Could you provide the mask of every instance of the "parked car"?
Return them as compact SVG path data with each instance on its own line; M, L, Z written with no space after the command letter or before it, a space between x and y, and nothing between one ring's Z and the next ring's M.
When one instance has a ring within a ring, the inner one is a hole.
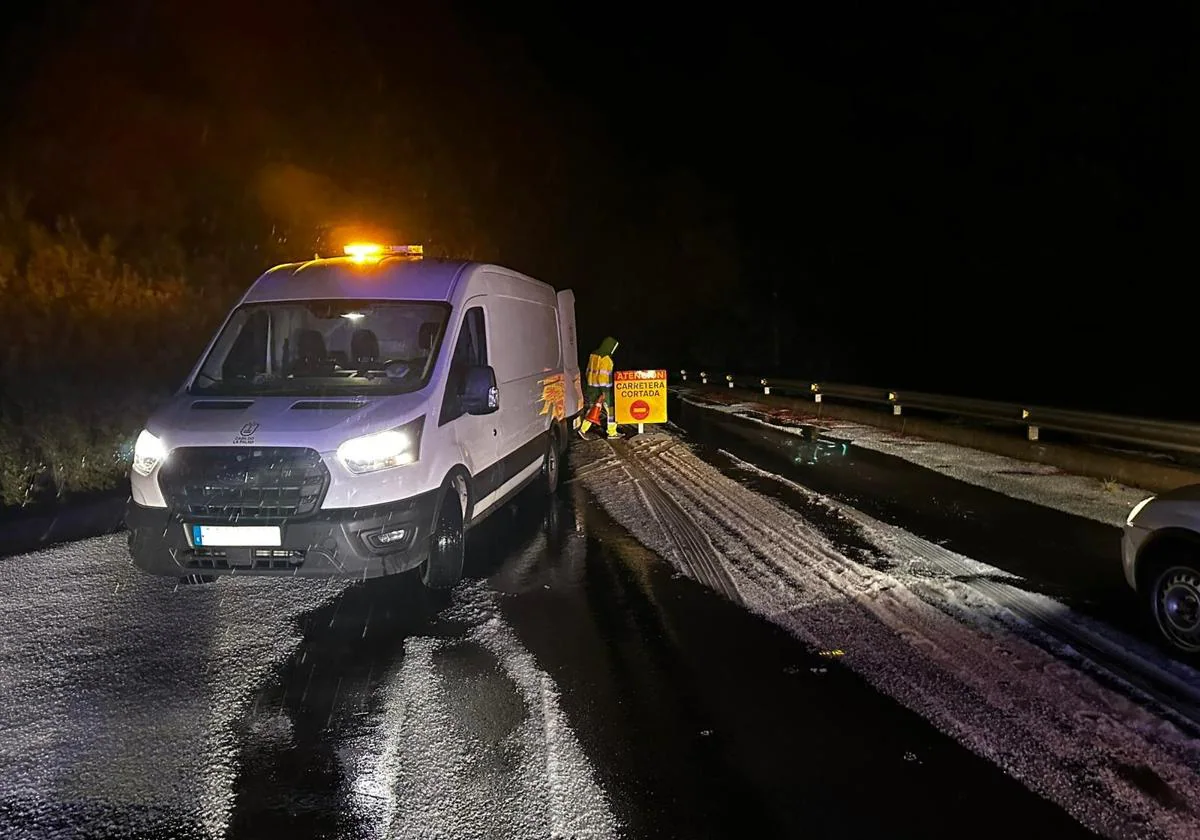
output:
M1200 655L1200 485L1189 485L1143 500L1131 510L1123 530L1122 551L1125 577L1149 609L1163 638L1178 652L1191 656Z
M278 266L262 275L234 308L173 400L150 418L136 442L126 518L134 564L151 574L189 577L234 574L372 577L418 568L425 585L439 588L454 585L463 574L465 531L536 480L553 493L571 420L582 408L573 295L499 265L423 260L420 246L346 248L348 256Z

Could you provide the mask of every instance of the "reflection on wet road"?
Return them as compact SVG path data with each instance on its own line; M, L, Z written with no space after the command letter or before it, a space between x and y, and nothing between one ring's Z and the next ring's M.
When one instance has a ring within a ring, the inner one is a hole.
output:
M231 837L291 836L408 837L607 837L616 835L616 822L559 705L557 691L498 613L497 595L481 581L468 582L451 595L430 595L414 579L392 578L351 588L342 598L307 617L305 640L283 671L281 679L260 695L255 717L281 721L276 739L248 744ZM489 568L510 545L498 532L475 534L476 567ZM508 521L509 533L530 533Z
M820 651L809 650L782 630L673 571L578 494L586 523L571 582L558 576L564 558L543 558L541 577L528 573L518 596L503 600L505 615L561 689L565 711L579 724L580 738L631 837L849 837L853 836L956 837L985 810L997 832L1015 833L1033 824L1070 837L1088 834L1061 811L881 695ZM937 797L937 820L911 816L912 802ZM503 592L509 590L502 574L492 579Z
M1035 824L1058 833L1082 833L1063 813L783 631L686 579L633 541L574 483L555 504L524 497L471 534L471 579L451 594L433 595L407 577L347 584L242 579L179 589L131 570L119 535L0 561L0 588L21 596L0 601L0 682L6 695L0 718L0 837L586 837L849 836L873 831L901 837L959 836L963 823L986 811L991 825L1010 833ZM911 802L937 796L937 819L913 816Z

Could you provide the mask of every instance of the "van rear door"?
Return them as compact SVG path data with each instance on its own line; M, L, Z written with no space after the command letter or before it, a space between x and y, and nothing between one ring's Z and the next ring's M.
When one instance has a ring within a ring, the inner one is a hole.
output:
M565 413L568 418L573 417L583 409L583 398L575 314L575 297L572 290L558 291L557 298L558 317L563 370L566 387L566 398Z

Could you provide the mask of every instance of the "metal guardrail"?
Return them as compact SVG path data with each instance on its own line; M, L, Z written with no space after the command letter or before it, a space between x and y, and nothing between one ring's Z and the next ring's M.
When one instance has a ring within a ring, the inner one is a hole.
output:
M704 384L726 383L728 388L761 389L764 393L810 397L816 404L828 400L877 405L891 405L893 415L901 415L904 407L945 415L976 419L1025 427L1029 441L1036 441L1042 429L1107 440L1135 447L1174 452L1200 453L1200 424L1079 411L961 397L842 384L767 377L724 375L716 377L705 371L693 373L678 370L677 375L685 382Z

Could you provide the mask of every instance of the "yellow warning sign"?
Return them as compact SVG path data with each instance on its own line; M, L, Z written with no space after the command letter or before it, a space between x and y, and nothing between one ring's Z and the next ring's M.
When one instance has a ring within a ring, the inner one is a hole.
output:
M635 371L616 371L614 377L615 419L618 424L659 424L667 422L667 370L637 370Z

